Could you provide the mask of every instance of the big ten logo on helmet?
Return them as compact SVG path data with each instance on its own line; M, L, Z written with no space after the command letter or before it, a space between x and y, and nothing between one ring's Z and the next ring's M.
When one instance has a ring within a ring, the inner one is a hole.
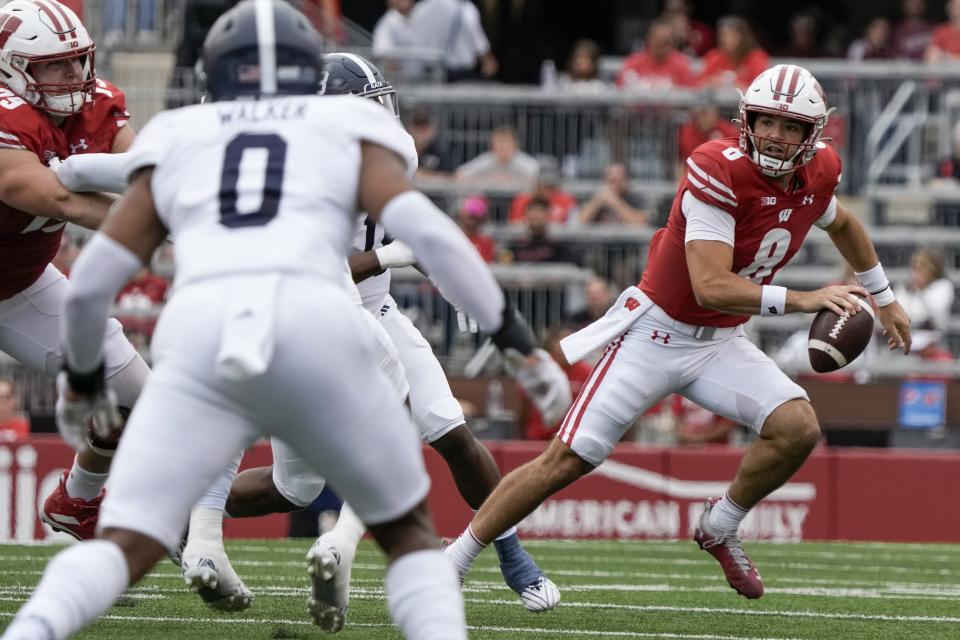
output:
M39 457L36 448L28 444L18 446L0 446L0 541L14 540L19 541L31 541L37 539L37 522L43 499L53 491L65 469L57 468L48 470L38 487L38 461ZM41 537L51 535L48 530L44 529Z

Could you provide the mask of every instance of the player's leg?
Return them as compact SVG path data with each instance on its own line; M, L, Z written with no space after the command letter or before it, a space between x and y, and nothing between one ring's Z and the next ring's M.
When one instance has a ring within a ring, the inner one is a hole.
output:
M719 561L731 586L747 598L759 598L763 592L762 580L743 548L738 536L740 523L753 506L787 481L806 459L819 439L819 428L815 414L803 389L790 380L769 358L742 335L728 340L718 357L700 372L696 380L680 391L687 397L713 412L745 424L759 433L759 437L745 453L735 480L722 498L709 500L695 535L696 541Z
M69 288L69 281L55 268L49 265L39 279L24 291L0 303L0 349L24 365L54 377L59 373L61 365L61 315L62 301ZM45 501L40 517L46 523L79 539L92 538L115 443L93 439L91 449L77 454L72 465L50 496ZM119 323L112 320L108 327L104 353L109 383L117 392L120 405L129 409L140 392L149 369L123 335Z
M180 555L181 572L187 585L195 591L208 606L217 610L236 611L243 610L252 605L254 594L248 589L232 566L223 544L223 527L224 507L243 454L238 454L193 507L190 513L187 538Z
M589 472L607 458L627 427L644 411L673 390L676 378L668 372L668 362L681 363L681 349L669 349L645 339L650 334L638 327L610 344L568 412L555 439L541 455L506 475L483 505L466 531L446 551L453 560L461 576L465 575L481 550L501 532L516 525L550 496ZM662 359L665 366L656 367Z
M445 375L430 346L408 318L397 310L395 301L388 297L391 308L380 318L399 354L410 386L409 401L414 420L424 441L431 445L444 459L462 496L472 509L477 510L500 481L500 473L491 453L475 436L466 424L462 409L452 393ZM514 526L501 533L494 542L502 574L507 585L520 596L525 606L535 611L544 611L544 605L559 602L559 591L522 546ZM547 595L534 598L524 596L528 592Z
M49 564L38 587L7 630L9 637L68 637L100 616L129 585L139 580L162 555L177 545L190 508L225 466L251 439L254 431L248 424L222 408L223 403L211 403L179 391L178 385L153 378L133 413L126 433L118 449L100 519L102 538L73 546L58 554ZM181 386L195 387L194 381L180 381Z
M314 469L323 470L329 482L367 524L376 526L375 535L390 557L387 579L388 609L407 639L443 638L461 639L466 637L462 599L452 567L439 553L432 525L422 506L429 484L415 430L383 371L377 368L368 335L355 315L334 309L337 298L347 299L341 291L331 291L322 303L303 302L303 313L278 318L285 341L277 346L274 358L278 370L284 373L278 388L285 396L305 398L304 402L264 407L275 420L277 435L302 456ZM316 618L343 613L312 607ZM318 366L318 362L335 362L337 366ZM310 327L300 320L310 316Z

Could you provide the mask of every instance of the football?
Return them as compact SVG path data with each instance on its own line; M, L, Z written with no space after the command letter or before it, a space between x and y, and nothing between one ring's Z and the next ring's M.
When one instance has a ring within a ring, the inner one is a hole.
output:
M874 322L874 312L869 302L865 300L860 300L861 311L853 315L845 313L841 316L828 309L822 309L815 317L810 329L808 343L808 352L811 365L814 371L824 373L837 370L845 366L863 352L869 342L873 332Z

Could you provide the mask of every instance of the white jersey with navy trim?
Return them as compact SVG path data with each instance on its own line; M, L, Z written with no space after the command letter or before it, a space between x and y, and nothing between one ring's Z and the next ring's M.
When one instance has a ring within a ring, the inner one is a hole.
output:
M390 268L381 273L356 284L361 296L363 305L367 310L376 315L381 309L390 290L391 279ZM377 249L383 245L385 238L385 232L382 226L377 224L364 213L361 213L351 252L355 254ZM407 139L409 143L408 149L402 154L409 167L413 167L411 175L418 165L418 155L412 138L408 134Z
M362 140L380 144L406 159L410 172L416 168L415 158L410 158L411 139L392 115L375 103L349 96L315 96L308 95L219 102L192 106L156 115L139 134L130 152L129 174L143 167L156 166L151 185L158 213L174 239L177 285L224 275L270 271L308 273L342 281L343 266L357 222L359 168Z

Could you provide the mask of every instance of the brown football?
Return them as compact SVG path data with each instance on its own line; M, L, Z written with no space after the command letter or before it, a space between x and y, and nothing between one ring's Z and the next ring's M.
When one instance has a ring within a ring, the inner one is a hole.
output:
M827 309L822 309L816 316L810 328L808 343L808 353L813 370L820 373L835 371L847 365L863 352L869 342L873 332L874 322L874 312L869 302L865 300L860 300L861 311L851 316L846 313L841 316Z

